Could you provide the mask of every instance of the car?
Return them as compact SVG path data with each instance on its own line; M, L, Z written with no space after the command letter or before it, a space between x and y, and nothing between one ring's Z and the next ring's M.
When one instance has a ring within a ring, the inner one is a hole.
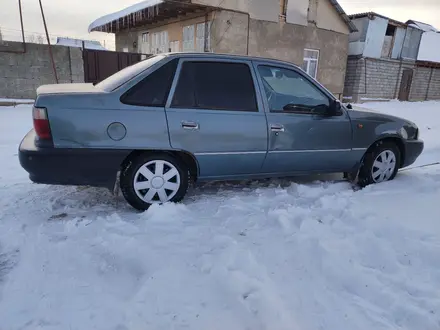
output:
M127 202L136 209L147 210L152 204L181 201L192 183L202 181L225 180L244 180L305 175L317 173L341 173L361 186L393 180L399 169L412 165L423 151L424 143L420 140L418 127L408 120L371 111L362 111L340 102L330 91L295 64L274 59L213 53L167 53L155 55L122 70L96 84L71 84L43 85L38 88L33 110L33 128L23 139L19 147L19 162L34 183L56 185L83 185L109 188L114 191L121 191Z

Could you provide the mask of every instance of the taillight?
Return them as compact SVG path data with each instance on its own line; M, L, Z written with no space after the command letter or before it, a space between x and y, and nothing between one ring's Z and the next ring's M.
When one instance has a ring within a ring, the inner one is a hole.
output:
M41 139L52 139L51 134L49 122L46 108L38 108L34 107L33 110L33 120L34 128L38 137Z

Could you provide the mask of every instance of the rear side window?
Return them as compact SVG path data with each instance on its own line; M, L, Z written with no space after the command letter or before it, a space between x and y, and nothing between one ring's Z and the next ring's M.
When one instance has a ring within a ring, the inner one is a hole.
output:
M178 62L178 59L173 59L150 74L124 94L121 98L121 102L125 104L141 106L147 106L164 107L167 99L176 70Z
M175 108L195 108L213 110L248 111L258 112L255 88L250 69L247 64L239 63L215 62L184 62L182 67L179 79L171 106Z

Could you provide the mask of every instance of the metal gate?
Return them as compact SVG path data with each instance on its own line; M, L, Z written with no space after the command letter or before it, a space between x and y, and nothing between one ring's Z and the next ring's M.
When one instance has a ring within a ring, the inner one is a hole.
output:
M84 70L84 79L86 83L97 83L128 66L132 65L152 55L150 55L135 53L118 52L97 50L85 49L83 50Z
M408 101L410 93L413 76L413 70L411 69L404 69L403 71L401 83L398 98L401 101Z

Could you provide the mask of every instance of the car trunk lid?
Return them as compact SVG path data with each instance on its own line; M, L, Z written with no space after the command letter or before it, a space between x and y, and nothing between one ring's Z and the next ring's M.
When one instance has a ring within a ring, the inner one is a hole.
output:
M89 93L100 93L103 91L98 88L91 83L67 83L65 84L53 84L43 85L37 88L37 96L43 95L54 94L65 94L82 93L80 94Z

